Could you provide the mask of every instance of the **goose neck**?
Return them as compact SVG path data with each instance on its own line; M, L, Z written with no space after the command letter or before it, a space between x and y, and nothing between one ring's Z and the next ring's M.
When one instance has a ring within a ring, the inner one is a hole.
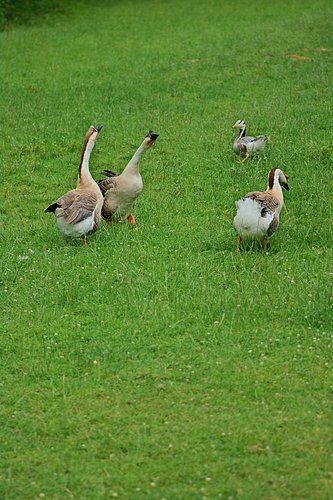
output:
M241 127L240 132L238 138L240 139L244 137L246 133L246 127L242 128Z
M88 183L95 182L92 176L91 175L89 168L89 162L91 153L94 146L95 142L94 140L88 140L85 144L83 150L80 164L79 168L78 179L78 185L80 184L84 184Z
M267 188L267 192L269 192L276 198L277 198L280 204L280 211L283 205L283 191L281 186L279 182L279 176L278 172L275 172L274 181L272 186L268 185Z
M139 148L136 151L124 170L124 172L134 174L139 173L139 167L141 158L143 154L146 150L145 144L141 144Z

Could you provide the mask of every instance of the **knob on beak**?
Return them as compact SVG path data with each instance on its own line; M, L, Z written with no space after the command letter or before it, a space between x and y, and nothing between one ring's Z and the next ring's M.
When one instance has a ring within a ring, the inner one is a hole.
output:
M155 134L152 130L149 130L148 135L154 142L157 138L158 138L159 134Z

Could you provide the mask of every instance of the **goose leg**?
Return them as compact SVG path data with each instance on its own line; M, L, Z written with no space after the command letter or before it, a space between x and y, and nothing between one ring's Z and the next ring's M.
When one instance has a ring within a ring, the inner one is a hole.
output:
M105 221L108 227L109 226L110 228L110 218L106 218Z
M238 236L237 244L235 252L238 253L239 253L240 249L241 238L242 237Z
M133 217L132 213L130 213L127 218L130 224L135 225L136 223L134 216Z
M264 239L264 253L266 253L267 249L267 239Z
M240 162L243 163L248 159L250 155L248 154L246 154L245 158Z
M86 247L86 235L82 235L81 237L83 242L83 246Z
M66 247L70 246L69 245L69 240L67 239L66 238L65 243Z

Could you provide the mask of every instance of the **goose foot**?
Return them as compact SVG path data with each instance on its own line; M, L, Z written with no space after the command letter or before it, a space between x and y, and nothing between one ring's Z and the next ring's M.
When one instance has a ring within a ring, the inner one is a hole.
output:
M240 162L243 163L248 159L250 155L248 153L243 160Z
M133 217L132 213L130 213L127 218L130 224L135 225L136 223L134 216Z

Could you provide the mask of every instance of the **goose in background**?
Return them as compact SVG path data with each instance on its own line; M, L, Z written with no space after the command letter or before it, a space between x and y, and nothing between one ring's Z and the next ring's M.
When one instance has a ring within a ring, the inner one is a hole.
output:
M104 197L104 201L102 209L102 215L109 226L111 220L116 221L128 220L130 224L135 224L135 220L132 211L137 197L141 194L143 187L143 183L141 175L139 171L140 161L142 156L155 142L159 135L150 130L137 150L121 174L108 170L102 171L108 177L98 181L98 185Z
M283 205L283 194L282 187L289 191L288 180L288 176L283 173L281 169L273 168L268 174L268 183L266 191L260 191L250 192L236 202L237 213L234 219L234 226L238 234L238 239L236 253L240 251L240 244L242 240L264 240L264 252L266 252L268 239L278 227L279 221L279 215Z
M244 154L245 158L241 161L243 163L249 158L250 154L262 150L267 145L268 137L264 135L252 136L246 136L246 124L244 120L239 120L231 127L240 129L239 135L235 139L233 145L233 149L236 154Z
M97 184L91 175L89 169L89 159L97 137L103 126L91 126L88 130L85 136L83 149L78 171L78 179L76 188L64 194L45 209L45 212L52 212L55 214L58 227L60 231L66 239L66 246L71 238L75 238L82 237L83 245L86 246L86 234L97 229L99 225L101 217L101 211L103 203L103 197Z

